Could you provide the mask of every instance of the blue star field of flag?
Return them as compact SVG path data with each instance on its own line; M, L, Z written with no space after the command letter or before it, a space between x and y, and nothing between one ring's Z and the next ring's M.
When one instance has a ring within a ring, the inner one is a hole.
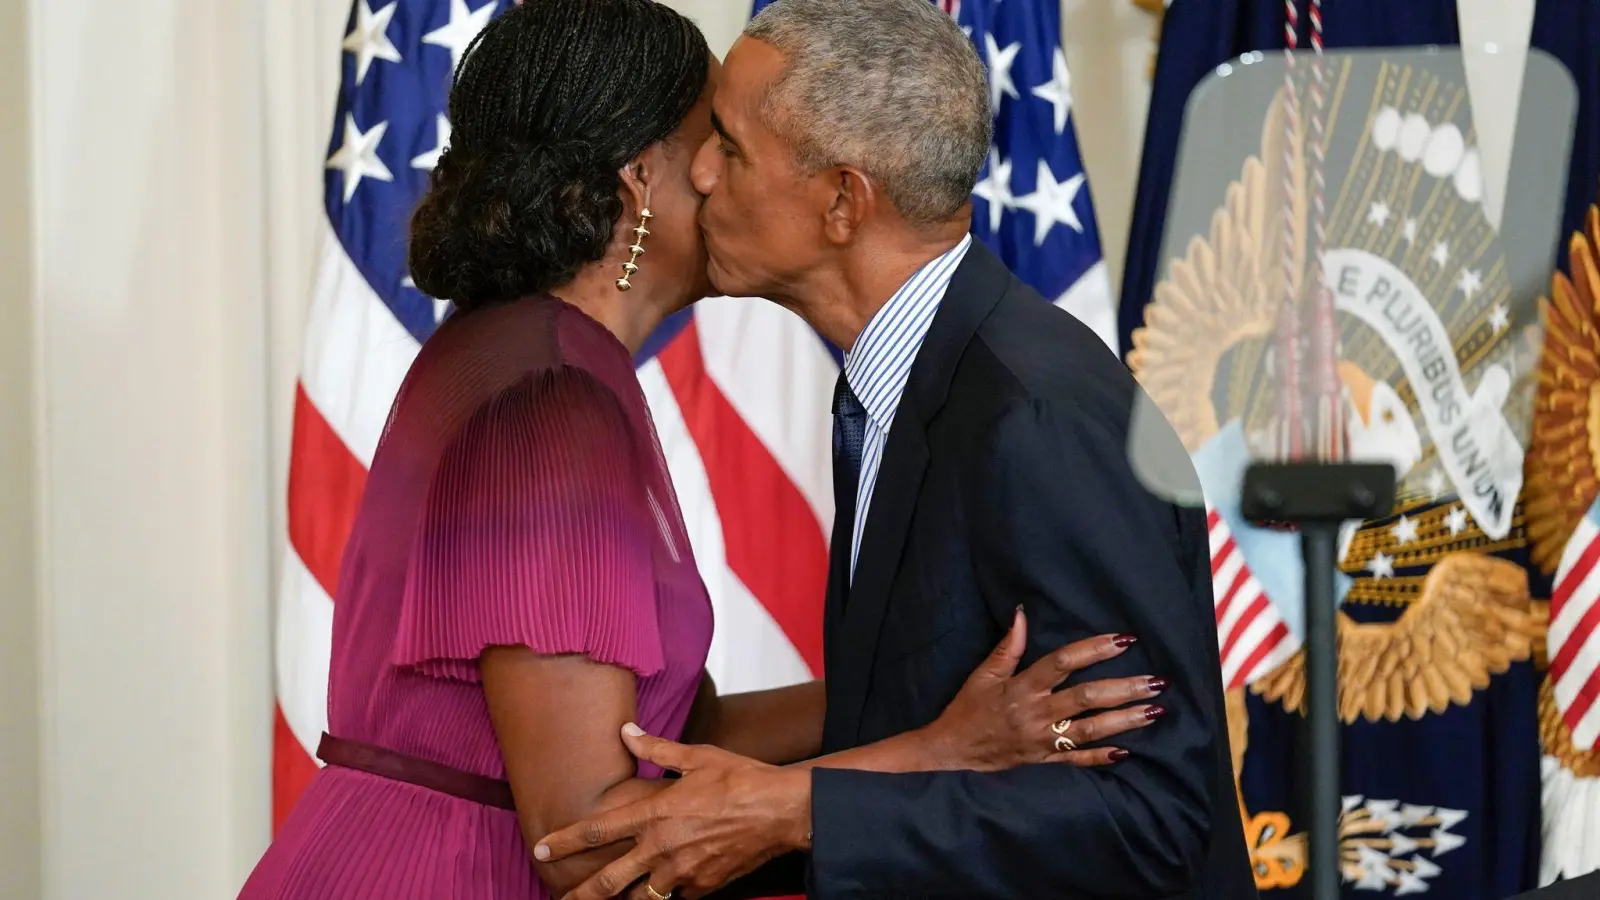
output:
M1101 260L1101 244L1071 115L1071 80L1061 42L1062 29L1059 0L940 0L973 41L988 71L995 140L975 191L973 234L995 252L1017 275L1051 301L1061 296Z
M325 209L336 234L360 273L404 327L421 342L433 331L448 306L419 292L407 276L405 236L410 215L426 188L428 176L449 139L450 125L445 115L452 72L470 43L494 15L514 4L509 0L355 0L343 43L342 76L325 173Z

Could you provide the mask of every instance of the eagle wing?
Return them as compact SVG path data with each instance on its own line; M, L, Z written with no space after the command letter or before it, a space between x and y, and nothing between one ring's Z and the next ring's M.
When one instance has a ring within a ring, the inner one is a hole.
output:
M1434 565L1424 583L1421 595L1394 623L1357 623L1342 612L1336 615L1340 640L1339 705L1342 722L1412 719L1471 702L1473 691L1487 686L1491 676L1505 671L1513 661L1528 659L1545 624L1530 602L1526 572L1512 562L1476 553L1454 553ZM1250 686L1253 691L1297 713L1304 710L1305 684L1303 650Z
M1308 202L1303 166L1295 165L1304 147L1304 122L1292 144L1285 135L1282 103L1274 101L1264 124L1260 155L1246 160L1239 179L1227 186L1224 204L1214 212L1208 236L1191 238L1182 258L1172 260L1167 277L1158 283L1145 312L1145 325L1134 332L1127 362L1144 389L1193 453L1220 428L1213 395L1219 364L1230 349L1243 340L1270 335L1284 294L1285 211L1293 233L1292 277L1298 280L1304 271L1306 242L1302 239ZM1292 173L1291 191L1283 189L1285 168Z
M1538 390L1530 444L1525 461L1525 504L1533 561L1547 574L1554 572L1576 524L1600 492L1600 317L1600 210L1589 208L1584 231L1573 234L1569 244L1570 278L1558 271L1552 277L1551 298L1541 303L1546 321L1545 347L1540 359Z

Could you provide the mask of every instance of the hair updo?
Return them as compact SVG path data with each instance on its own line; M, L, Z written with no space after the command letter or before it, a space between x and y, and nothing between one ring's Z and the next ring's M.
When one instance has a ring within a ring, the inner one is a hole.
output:
M619 170L642 151L673 133L704 92L709 72L709 48L696 25L655 0L526 0L490 22L470 46L456 73L449 98L450 142L431 175L429 188L410 222L409 268L418 289L431 296L449 300L461 311L546 291L571 279L584 266L603 258L622 210Z

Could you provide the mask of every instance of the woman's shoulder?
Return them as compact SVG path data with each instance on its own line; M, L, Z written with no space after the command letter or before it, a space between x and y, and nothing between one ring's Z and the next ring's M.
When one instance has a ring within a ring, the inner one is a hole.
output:
M470 421L489 428L534 416L551 426L578 415L589 427L625 425L632 405L627 395L628 381L637 392L626 352L619 343L613 353L604 353L605 344L572 315L583 315L554 299L531 298L447 318L423 346L406 375L392 410L385 437L439 444L453 443Z

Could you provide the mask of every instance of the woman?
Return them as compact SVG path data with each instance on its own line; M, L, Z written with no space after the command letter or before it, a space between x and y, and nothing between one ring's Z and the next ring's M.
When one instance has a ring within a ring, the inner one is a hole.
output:
M565 891L607 862L609 850L551 865L532 863L526 840L660 788L659 769L633 762L618 735L631 722L656 735L714 744L774 765L807 759L821 747L821 684L722 698L702 674L713 620L630 358L663 318L709 293L689 163L711 132L708 106L718 67L693 24L652 0L529 0L491 23L469 50L451 93L452 141L412 222L411 271L419 289L454 300L457 311L423 347L398 394L344 558L334 624L325 763L242 892L243 898L540 898ZM999 767L1046 759L1089 766L1117 759L1115 747L1077 750L1039 740L1053 722L1073 716L1072 740L1087 743L1149 722L1144 705L1080 718L1087 707L1108 709L1153 696L1152 678L1120 679L1056 692L1046 664L1011 678L1024 638L1016 629L939 720L916 735L850 751L828 764L883 770ZM1118 654L1131 639L1106 635L1065 649L1068 669Z

